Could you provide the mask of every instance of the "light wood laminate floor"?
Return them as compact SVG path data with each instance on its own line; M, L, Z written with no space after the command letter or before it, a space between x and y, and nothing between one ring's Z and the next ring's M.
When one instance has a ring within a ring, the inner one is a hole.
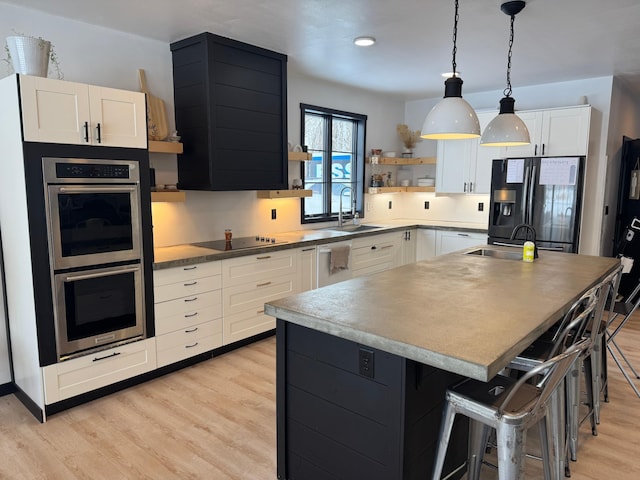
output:
M0 479L199 479L276 480L275 387L275 337L257 343L146 383L52 416L41 425L12 394L0 398ZM591 435L587 424L582 426L578 462L571 464L573 480L640 479L640 402L614 364L610 362L610 403L604 404L598 438ZM630 356L640 367L640 315L619 334L620 343L628 353L635 350ZM527 460L528 478L542 478L539 461ZM496 478L496 473L485 467L482 478Z

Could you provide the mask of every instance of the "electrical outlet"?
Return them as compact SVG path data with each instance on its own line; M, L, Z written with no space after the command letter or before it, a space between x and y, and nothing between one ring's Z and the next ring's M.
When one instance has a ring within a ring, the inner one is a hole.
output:
M277 213L275 208L271 210L271 219L274 220L277 218Z
M360 347L358 354L358 358L359 374L366 377L370 378L374 378L374 351L366 348Z
M428 209L430 208L430 204L429 201L425 201L424 204L424 209Z
M478 211L482 212L484 209L484 204L483 202L479 202L478 205Z
M388 204L388 209L392 209L392 201L389 201Z

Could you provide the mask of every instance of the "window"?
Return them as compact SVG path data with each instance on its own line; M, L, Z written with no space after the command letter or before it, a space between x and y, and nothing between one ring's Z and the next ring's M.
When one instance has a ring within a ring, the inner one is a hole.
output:
M343 218L351 218L356 210L363 217L364 173L364 152L366 124L367 116L319 107L301 104L302 134L303 143L312 155L312 160L302 163L304 188L313 190L313 196L304 198L301 223L323 222L337 219L342 195Z

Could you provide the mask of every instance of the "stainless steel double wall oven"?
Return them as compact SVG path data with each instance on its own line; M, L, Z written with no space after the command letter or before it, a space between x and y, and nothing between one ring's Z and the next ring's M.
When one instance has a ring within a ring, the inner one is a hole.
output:
M140 165L138 161L43 157L42 168L54 316L57 357L61 360L96 349L146 336L144 279L140 190Z

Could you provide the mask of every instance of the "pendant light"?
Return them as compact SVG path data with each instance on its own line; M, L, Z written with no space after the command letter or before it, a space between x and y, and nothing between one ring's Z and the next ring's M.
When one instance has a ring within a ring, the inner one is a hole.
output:
M421 137L426 139L443 140L476 138L480 136L480 125L476 114L472 107L462 98L462 79L458 77L456 68L457 38L457 32L459 1L455 0L455 10L453 36L452 76L445 81L445 94L443 99L434 106L427 116L423 125Z
M515 113L514 107L515 101L511 96L512 91L510 74L511 68L512 49L514 37L514 25L515 15L521 11L526 5L526 1L510 1L502 4L501 9L504 13L510 16L510 35L507 68L507 86L504 91L504 96L500 101L500 110L498 115L488 124L483 133L480 141L480 145L485 146L518 146L530 144L530 137L529 132L525 124Z

